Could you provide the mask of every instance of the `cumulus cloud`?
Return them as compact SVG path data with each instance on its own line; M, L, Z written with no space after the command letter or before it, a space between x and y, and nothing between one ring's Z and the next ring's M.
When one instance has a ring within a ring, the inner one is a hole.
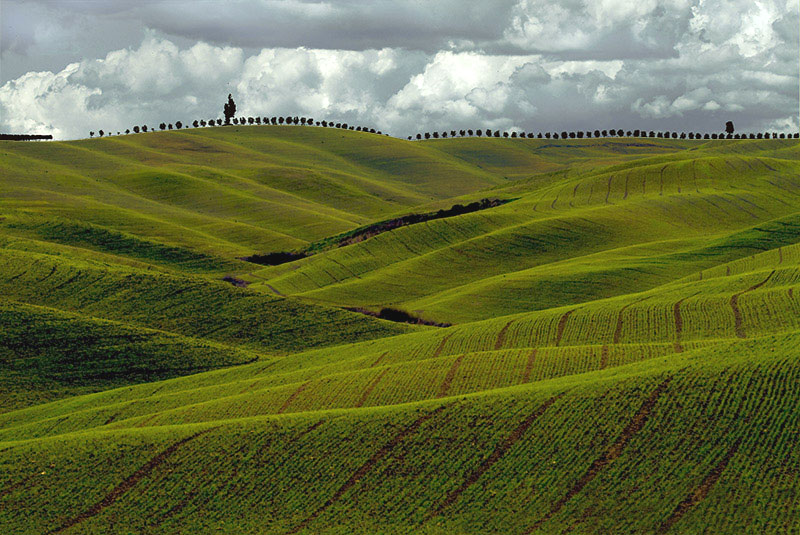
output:
M0 127L3 131L49 133L61 138L83 137L90 130L123 131L131 126L217 117L228 92L233 93L242 116L303 115L371 126L401 136L432 130L482 128L543 131L605 128L714 131L732 119L739 129L797 128L798 76L798 7L790 0L640 0L632 3L609 0L507 0L464 7L462 1L444 0L423 11L423 3L349 0L337 3L295 0L236 1L198 10L193 2L70 2L69 17L77 31L86 32L92 21L122 28L130 20L141 32L135 45L104 49L103 53L60 64L58 68L19 73L0 86ZM4 69L10 59L38 55L44 45L54 47L74 31L54 21L53 14L65 10L64 3L38 1L26 12L10 1L12 16L3 16L2 58ZM21 30L8 21L25 21L29 28ZM77 37L78 49L89 40Z

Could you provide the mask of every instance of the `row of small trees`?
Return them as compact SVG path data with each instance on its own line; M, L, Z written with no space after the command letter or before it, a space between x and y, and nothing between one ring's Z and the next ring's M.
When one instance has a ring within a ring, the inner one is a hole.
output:
M419 133L414 136L408 136L409 140L435 139L453 137L487 137L557 139L571 139L621 137L687 139L775 139L796 138L800 137L798 133L791 134L781 133L751 133L747 134L683 132L679 133L670 131L660 132L639 130L627 131L620 129L563 132L540 132L536 134L529 132L512 132L489 129L463 130L453 130L449 131Z
M311 118L286 116L288 117L250 117L228 118L230 122L226 123L222 119L194 120L190 125L196 128L205 127L222 126L226 124L245 125L289 125L316 126L345 129L382 135L382 132L375 129L361 126L350 125L346 123L323 120L318 122ZM185 125L180 121L173 123L160 123L159 130L165 130L182 129ZM148 132L156 129L150 129L147 125L137 126L132 128L132 133ZM96 133L101 137L113 134L100 130ZM124 134L131 134L131 129L126 129ZM90 137L94 137L95 131L89 132ZM117 135L122 135L118 130Z
M562 139L573 139L619 137L689 139L780 139L800 137L798 133L791 134L769 132L744 134L724 133L676 132L672 131L658 132L654 131L614 129L587 131L540 132L536 134L529 132L504 131L489 129L463 129L446 131L418 133L414 136L408 136L408 140L414 140L465 137L472 137ZM194 120L191 124L194 128L220 126L225 124L244 125L293 125L330 127L382 135L381 131L371 128L324 120L316 122L313 118L285 116L287 117L252 117L226 118L231 122L225 123L222 119ZM184 125L180 120L173 123L160 123L158 129L163 130L183 129ZM151 129L146 125L132 127L133 133L147 132ZM98 136L111 135L99 129ZM126 129L124 134L130 134L132 130ZM95 132L91 131L89 136L94 138Z

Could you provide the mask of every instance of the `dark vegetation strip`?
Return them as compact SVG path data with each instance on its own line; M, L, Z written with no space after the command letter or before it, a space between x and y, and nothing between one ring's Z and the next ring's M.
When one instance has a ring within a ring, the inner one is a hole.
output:
M672 378L667 378L651 393L631 420L614 443L596 459L584 474L568 491L562 498L555 502L548 512L524 533L529 534L535 531L559 512L567 502L580 492L590 482L599 474L601 470L620 456L632 437L642 429L646 423L653 408L661 395L667 387Z
M690 492L676 507L668 519L660 525L657 531L658 534L663 534L670 530L674 524L690 510L706 498L739 448L741 441L741 437L732 446L721 460L717 464L706 476L698 487Z
M256 254L239 259L262 265L278 265L298 260L324 251L349 245L363 241L382 233L402 227L433 220L447 218L496 207L510 202L515 199L485 199L465 205L457 204L448 209L443 209L433 212L419 214L415 213L363 226L347 232L320 240L311 244L302 250L286 252L274 252L266 254Z
M448 393L456 373L462 362L464 355L462 354L457 357L449 369L442 383L437 397L445 397Z
M577 309L572 309L563 314L559 321L557 328L557 332L556 337L555 346L559 346L562 339L565 327L569 318Z
M42 135L20 134L0 134L0 140L17 141L45 140L52 140L54 136L50 135Z
M425 522L438 515L445 509L451 505L471 486L511 449L512 446L519 441L531 425L557 400L564 395L561 393L547 400L532 413L528 416L501 442L497 445L491 455L487 458L476 468L471 472L458 488L449 493L443 501L434 509L429 514L426 518Z
M226 275L222 280L231 284L236 287L242 288L247 287L250 283L244 280L230 275Z
M759 288L768 282L770 278L774 275L775 271L774 269L763 281L754 285L747 289L733 295L730 300L730 305L733 310L735 321L735 331L738 338L746 338L742 323L743 323L741 312L738 305L738 298L745 293L753 291Z
M166 449L154 457L117 486L101 500L85 511L67 521L50 533L58 533L68 529L100 513L106 508L110 506L136 485L140 480L147 476L155 469L163 463L183 445L192 440L215 429L213 428L201 431L174 443Z
M301 385L290 395L277 412L277 414L283 413L291 404L297 397L300 394L310 385L311 381L307 381Z
M360 480L379 462L385 457L402 441L408 436L414 432L424 423L433 417L448 406L443 405L430 412L421 416L386 443L352 474L348 479L329 499L293 528L287 532L287 535L291 535L299 532L304 529L323 512L337 501L351 488Z
M363 406L366 400L376 386L386 374L390 368L385 368L375 379L370 382L361 395L355 405L356 408Z
M359 307L342 307L346 310L363 314L393 322L440 327L449 327L453 324L438 322L434 322L413 316L404 311L388 307L384 307L378 312L371 311L367 309Z

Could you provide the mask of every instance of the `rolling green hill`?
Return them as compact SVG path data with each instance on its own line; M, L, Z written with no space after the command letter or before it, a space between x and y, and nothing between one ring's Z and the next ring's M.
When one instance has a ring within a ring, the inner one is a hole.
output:
M199 129L60 143L0 143L0 523L13 533L476 533L551 534L662 533L784 534L800 532L800 157L796 140L528 139L453 139L417 142L333 129L264 126ZM470 203L485 198L508 200L504 205L404 226L281 265L263 266L242 260L246 255L305 249L309 244L378 221ZM431 321L453 323L445 328L387 321L344 308L375 311L388 306Z

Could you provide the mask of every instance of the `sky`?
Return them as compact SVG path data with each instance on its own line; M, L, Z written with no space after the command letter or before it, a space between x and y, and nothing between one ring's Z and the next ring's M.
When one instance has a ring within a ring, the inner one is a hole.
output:
M0 133L52 134L56 139L77 139L100 129L115 133L135 126L220 117L229 92L237 103L237 116L301 116L367 126L402 138L420 132L483 128L535 132L606 129L721 132L730 119L739 132L798 131L800 20L797 0L235 0L106 1L102 0L0 0Z

